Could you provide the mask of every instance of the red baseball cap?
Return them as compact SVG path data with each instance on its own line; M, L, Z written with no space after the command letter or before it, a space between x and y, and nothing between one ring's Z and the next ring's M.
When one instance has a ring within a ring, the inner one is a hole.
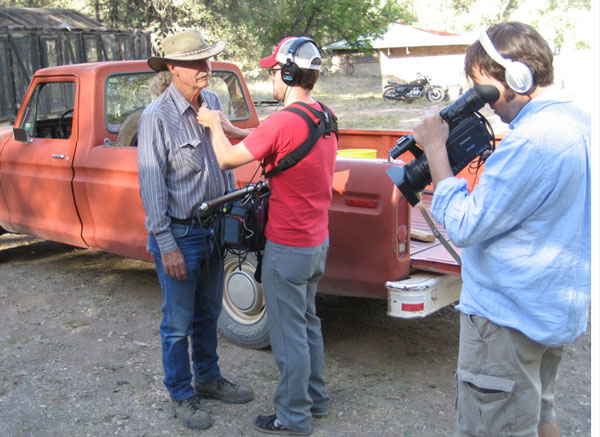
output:
M268 57L263 58L259 61L259 65L264 68L271 68L277 65L279 61L276 59L284 43L289 40L295 38L293 37L286 37L280 42L272 55Z

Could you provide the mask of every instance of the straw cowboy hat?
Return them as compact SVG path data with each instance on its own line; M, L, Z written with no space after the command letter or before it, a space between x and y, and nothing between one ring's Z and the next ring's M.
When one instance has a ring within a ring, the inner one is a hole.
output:
M167 70L167 61L194 61L212 57L223 51L227 45L226 41L222 40L218 41L212 45L208 45L199 31L191 29L174 35L166 37L163 41L163 48L164 56L153 56L148 59L148 64L154 71L163 71Z

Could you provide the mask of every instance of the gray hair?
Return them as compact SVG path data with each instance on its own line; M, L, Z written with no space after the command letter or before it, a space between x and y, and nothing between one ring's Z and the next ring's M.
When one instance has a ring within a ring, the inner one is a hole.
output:
M160 71L150 80L149 85L150 91L154 100L156 98L170 85L172 78L171 73L168 71Z

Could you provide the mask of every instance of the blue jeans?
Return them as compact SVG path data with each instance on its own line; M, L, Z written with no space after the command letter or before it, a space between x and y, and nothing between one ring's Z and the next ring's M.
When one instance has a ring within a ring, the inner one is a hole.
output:
M270 338L273 355L282 375L274 397L274 403L278 420L290 429L302 432L311 431L312 411L328 412L330 399L326 391L323 375L324 365L324 349L320 320L316 313L315 297L317 292L317 284L324 271L329 245L328 238L323 244L313 247L291 247L267 241L265 248L261 278L263 282Z
M188 277L182 281L177 280L166 274L156 239L150 234L148 247L154 257L157 274L163 294L161 333L163 366L165 374L164 383L174 401L181 401L195 395L191 382L190 358L188 350L188 336L191 344L191 355L195 380L202 382L211 382L221 378L217 352L217 322L222 306L223 274L223 260L215 245L212 230L194 226L172 224L171 229L179 248L183 253Z

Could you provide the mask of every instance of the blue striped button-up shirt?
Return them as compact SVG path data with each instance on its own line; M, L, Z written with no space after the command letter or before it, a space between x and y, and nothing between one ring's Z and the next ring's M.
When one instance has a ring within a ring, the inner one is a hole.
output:
M224 194L232 180L232 172L220 169L212 148L210 132L198 124L195 109L173 83L159 97L146 107L140 119L138 130L138 157L140 192L146 214L146 228L157 240L161 253L168 253L178 248L170 229L170 217L184 219L192 217L196 214L201 203ZM202 90L203 105L213 110L221 110L222 106L216 94L207 90Z
M526 104L511 124L511 129L488 160L478 186L469 194L464 179L446 178L436 186L432 207L433 216L445 226L452 241L463 248L463 287L458 308L463 313L482 316L502 326L517 329L536 342L549 346L557 346L571 341L586 330L590 301L591 215L590 118L558 90L550 90Z

